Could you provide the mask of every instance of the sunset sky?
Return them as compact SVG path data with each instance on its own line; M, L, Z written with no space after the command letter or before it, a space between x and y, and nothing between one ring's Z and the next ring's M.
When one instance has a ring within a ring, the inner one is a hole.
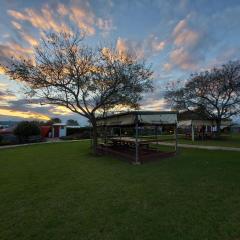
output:
M240 48L240 0L133 0L129 1L119 0L64 0L60 1L54 0L0 0L1 5L0 12L0 63L5 64L9 58L21 56L29 57L33 52L33 47L37 45L44 31L55 31L59 32L64 28L67 32L72 26L86 32L85 42L93 46L100 44L113 44L118 50L134 49L140 59L145 58L152 64L154 71L154 80L155 92L145 97L141 104L142 108L161 110L167 109L163 99L164 90L167 82L178 80L184 81L192 73L239 58ZM26 101L21 85L7 78L0 68L0 120L40 119L45 121L51 117L59 117L65 120L71 118L78 119L80 122L84 120L61 107L41 106L36 103Z

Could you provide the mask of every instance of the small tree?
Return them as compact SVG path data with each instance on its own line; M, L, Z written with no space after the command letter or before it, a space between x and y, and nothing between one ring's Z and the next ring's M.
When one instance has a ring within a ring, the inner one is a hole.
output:
M62 122L60 118L51 118L51 119L47 121L48 126L49 125L53 125L55 123L61 123Z
M216 121L217 133L220 134L220 128L222 120L227 120L231 118L231 117L240 113L240 61L230 62L218 68L214 68L210 70L199 73L193 74L184 86L179 88L175 85L176 86L170 88L165 96L167 100L172 106L174 108L178 110L186 110L190 111L192 110L201 109L211 118Z
M23 83L30 89L27 93L30 97L38 97L43 103L63 106L69 109L73 112L85 117L89 120L92 126L93 148L93 152L96 153L97 139L97 131L96 116L104 111L111 109L117 106L132 108L137 108L143 93L152 90L152 83L151 79L152 73L150 67L147 67L144 61L138 61L132 54L126 53L119 53L116 49L102 48L93 49L84 45L82 37L78 34L73 35L64 33L57 34L53 33L47 35L47 38L42 39L40 46L36 48L34 62L30 60L15 60L10 66L6 67L6 72L10 77Z
M79 125L78 121L73 119L69 119L68 121L67 119L67 125L72 126L79 126Z
M38 125L34 122L25 121L18 123L17 127L14 130L14 135L15 135L19 138L20 142L22 142L29 139L30 136L33 136L40 135L40 129Z

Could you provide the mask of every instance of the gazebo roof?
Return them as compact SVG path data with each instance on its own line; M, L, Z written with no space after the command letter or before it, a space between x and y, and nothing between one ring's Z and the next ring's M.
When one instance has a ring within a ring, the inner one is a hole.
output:
M177 112L175 111L127 111L129 112L124 112L115 114L107 115L109 116L101 117L97 118L97 126L120 126L133 125L135 124L137 120L140 125L173 125L177 123Z

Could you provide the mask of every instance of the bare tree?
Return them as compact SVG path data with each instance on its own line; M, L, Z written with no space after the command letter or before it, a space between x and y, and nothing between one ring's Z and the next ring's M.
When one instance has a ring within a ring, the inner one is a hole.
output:
M220 134L220 128L222 120L227 120L231 118L231 117L240 113L240 61L233 61L235 62L230 62L218 68L214 68L210 70L199 73L193 74L184 86L179 88L178 89L176 85L168 90L165 96L169 103L171 103L173 108L180 110L187 110L189 111L199 109L204 109L208 116L216 121L217 129L217 133Z
M41 42L39 46L35 50L34 61L30 60L13 60L10 66L6 67L6 73L13 79L24 83L27 87L26 94L32 98L40 98L42 104L52 104L66 107L75 113L85 117L89 120L92 126L93 140L93 152L96 153L97 139L97 135L96 116L101 112L119 105L134 108L138 107L138 103L142 97L142 93L152 90L152 72L151 67L146 66L144 61L140 62L129 53L121 54L114 48L91 48L85 45L82 38L79 34L72 35L65 33L50 33Z

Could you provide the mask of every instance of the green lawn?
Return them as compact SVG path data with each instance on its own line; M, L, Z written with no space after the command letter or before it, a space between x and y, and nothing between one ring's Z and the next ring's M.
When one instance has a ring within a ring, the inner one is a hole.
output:
M193 142L192 143L191 139L186 139L185 135L183 134L179 134L179 143L186 144L197 145L216 146L236 147L240 147L240 134L234 134L224 135L224 133L220 139L196 140ZM174 135L162 135L157 137L161 140L165 140L169 142L173 141L175 137ZM141 137L144 139L156 139L151 137L145 136L146 137Z
M147 239L151 240L168 239L198 240L208 239L235 240L240 239L240 153L236 152L212 151L188 149L182 149L178 157L136 166L124 162L111 157L95 157L88 155L89 147L88 142L76 142L72 143L65 143L47 144L11 149L0 150L0 240L42 240L103 239L136 240Z
M218 146L235 147L240 147L240 134L232 134L230 135L221 135L223 136L219 139L200 140L196 140L193 142L192 143L191 139L186 139L185 137L181 136L180 135L179 143L188 144L202 145L213 146Z

